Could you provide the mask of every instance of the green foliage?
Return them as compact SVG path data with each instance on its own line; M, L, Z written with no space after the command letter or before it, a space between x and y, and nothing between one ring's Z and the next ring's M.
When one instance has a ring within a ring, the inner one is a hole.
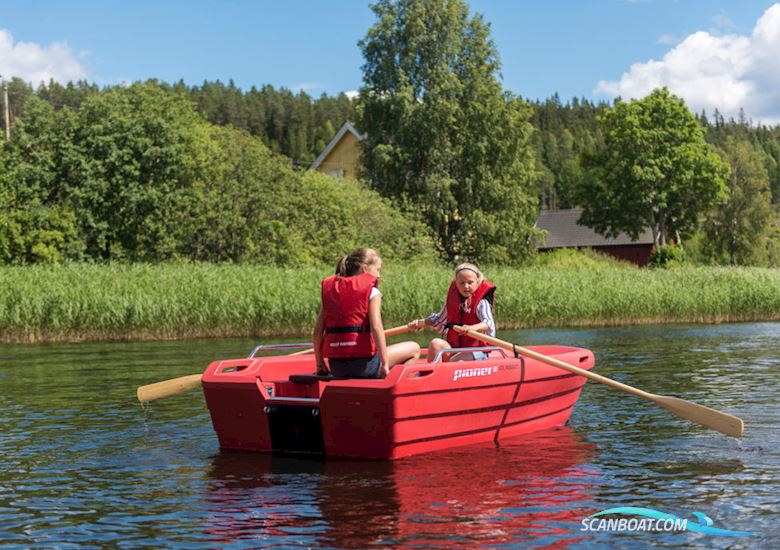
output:
M676 268L681 267L687 263L685 250L679 246L672 244L655 247L651 253L648 262L648 266L652 268Z
M84 80L77 81L76 83L70 82L63 85L51 79L47 85L42 84L36 91L36 96L48 102L56 109L66 107L76 112L87 97L98 94L100 90L97 85L88 82Z
M223 261L249 261L269 265L330 265L350 249L367 244L376 247L388 258L406 261L432 259L433 244L423 224L393 209L386 200L352 180L338 180L318 173L294 171L284 158L273 154L258 140L244 132L211 127L202 138L208 141L203 150L208 156L197 163L201 170L192 187L183 192L178 210L174 215L175 227L173 234L179 244L178 255L198 260Z
M4 220L41 219L40 211L58 205L61 210L74 212L74 197L64 197L68 188L78 184L84 163L74 135L81 108L89 98L124 88L120 86L101 89L84 81L62 85L52 81L35 89L17 78L9 82L13 140L3 153L8 157L5 170L0 171L0 184L3 190ZM257 137L271 150L291 157L293 166L304 167L319 154L345 119L353 119L353 102L345 96L311 98L306 94L265 86L243 91L231 83L223 84L218 81L190 87L181 82L171 85L155 82L146 83L158 87L167 94L188 98L209 122L244 130ZM536 155L530 177L535 200L550 208L578 207L577 191L594 178L594 171L583 166L592 153L604 149L604 140L597 119L609 109L608 105L575 98L563 104L556 94L549 99L532 104L531 123L535 130L527 141ZM728 139L751 144L767 172L773 204L780 198L780 127L753 126L747 120L725 120L717 111L709 120L703 112L697 121L705 129L707 142L723 148ZM727 263L729 258L715 251L711 241L695 243L685 240L690 262ZM200 163L214 153L213 139L198 126L194 155L200 172L208 171ZM75 241L65 241L58 253L65 259L85 258L80 228ZM756 255L747 261L762 265L771 265L772 238L759 242ZM162 257L185 255L181 246L169 242L170 236L157 234L163 240L155 253ZM271 220L263 223L267 240L282 239L286 230L275 226L280 222ZM232 245L211 257L246 257L230 247L247 248L245 243ZM207 182L208 176L192 177L191 186L198 187L197 178ZM116 257L128 257L126 251L115 246ZM406 209L417 210L420 205L407 200ZM80 226L88 223L80 212L76 215ZM165 198L175 204L185 198L178 196ZM17 139L26 141L24 146L15 147ZM499 248L494 258L503 257L503 250ZM184 193L191 201L195 195ZM47 102L54 110L44 109ZM24 231L28 221L19 226ZM32 208L39 214L29 214Z
M333 97L323 95L315 100L304 92L296 94L285 88L275 89L271 86L264 86L260 89L253 87L248 92L243 92L231 81L226 85L220 82L206 82L201 86L186 87L182 82L174 86L174 90L188 96L208 121L214 124L229 126L246 131L260 138L272 151L280 153L290 158L295 166L304 168L309 166L322 151L345 121L353 119L353 102L343 93Z
M463 0L405 1L379 0L372 8L378 20L360 43L365 60L363 68L364 82L358 101L358 125L367 132L363 153L364 175L375 189L407 208L417 210L435 234L441 255L451 261L464 258L495 262L511 261L529 256L535 198L529 195L533 166L532 152L528 144L530 108L521 100L504 93L497 77L500 65L495 47L489 36L489 25L478 15L471 18Z
M658 244L666 245L668 234L685 238L695 231L700 215L725 196L724 178L728 176L728 168L707 145L697 119L690 113L682 100L672 95L665 88L656 90L644 99L618 103L600 119L604 136L604 146L584 159L591 176L582 181L577 193L578 202L583 206L582 222L602 234L614 237L622 231L636 239L645 228L651 228Z
M741 116L739 120L730 119L726 121L716 109L711 121L702 113L701 121L707 132L707 141L723 149L727 140L731 138L740 141L749 142L761 158L768 175L773 204L780 202L780 126L769 127L762 125L755 127Z
M175 246L169 237L175 230L173 215L177 207L177 195L192 184L192 156L199 145L196 139L198 127L203 124L186 99L166 93L153 83L114 89L85 99L78 114L78 129L74 137L81 156L79 165L73 169L76 177L66 186L72 201L81 215L79 219L88 257L105 260L126 259L140 262L174 257Z
M764 252L762 255L761 262L764 266L774 268L780 267L780 225L771 226L766 238Z
M80 257L80 247L77 236L77 231L74 213L57 206L48 208L42 207L30 207L20 210L0 211L0 264L47 263L56 263L68 258Z
M685 242L685 250L686 262L690 265L710 265L725 264L725 261L714 261L712 249L703 231L699 229Z
M547 252L537 254L533 263L534 266L555 269L618 269L622 268L629 269L636 269L635 265L629 262L618 259L608 255L597 252L589 248L581 250L567 248L563 248Z
M343 95L314 97L268 86L242 91L231 83L205 82L200 86L151 82L144 84L193 103L197 111L213 124L244 130L267 145L262 154L243 144L245 139L229 128L223 138L202 120L180 124L179 129L191 144L180 156L183 162L174 188L163 184L158 202L153 199L154 170L130 168L120 176L136 183L137 189L117 189L109 174L99 172L104 159L87 157L101 148L83 144L98 133L81 127L82 109L94 109L100 96L118 93L124 102L142 111L141 102L129 100L124 85L102 89L83 81L61 85L52 81L35 89L18 78L9 83L13 139L0 152L0 262L117 258L154 260L179 257L234 261L239 259L278 264L312 262L327 252L291 253L305 240L283 215L265 218L254 215L248 201L262 202L256 195L268 194L274 175L235 157L244 151L274 165L273 170L288 170L290 162L272 153L284 153L296 167L304 167L319 154L344 120L354 117L353 102ZM526 199L532 204L539 200L548 208L578 207L578 191L591 184L597 171L582 165L597 151L605 151L604 136L596 118L609 110L609 105L575 98L563 105L557 96L531 104L530 121L535 130L526 141L536 156L528 171ZM435 227L445 230L447 239L472 243L463 254L478 255L495 262L516 261L502 231L510 227L494 207L477 204L486 194L480 190L491 174L464 180L459 175L434 174L417 199L394 200L410 211L436 212L436 204L445 215ZM704 113L698 119L708 142L723 148L729 139L750 145L767 173L774 205L780 196L780 127L754 126L746 120L725 120L717 111L709 120ZM100 206L102 185L114 185L110 201L126 194L152 205L139 227L139 243L133 244L131 215L141 204L124 204L122 213ZM715 249L712 239L685 239L689 262L729 263L728 255ZM735 262L777 266L777 239L772 232L756 240L755 253ZM459 112L446 109L449 99L467 91L456 86L444 89L453 93L438 95L440 106L428 109L438 129ZM111 113L118 135L104 129L101 140L122 146L120 115ZM465 221L458 201L472 203L484 214ZM453 136L482 116L475 106L471 118L449 133ZM434 78L436 63L429 63L428 82L445 82L444 75ZM403 129L428 124L423 116L411 120ZM492 150L491 142L476 141L477 152ZM139 164L139 150L130 148L131 164ZM108 219L118 220L126 227L113 230ZM97 215L83 205L89 201L103 214ZM372 228L363 216L347 217ZM735 223L746 225L750 215L742 215ZM445 16L434 27L448 29ZM133 124L144 124L142 115L134 115ZM149 94L153 104L163 100L155 94ZM268 186L252 183L258 178L268 181ZM403 190L405 178L393 184ZM441 165L441 155L428 165ZM233 168L218 167L217 159ZM81 188L88 175L90 188ZM460 75L469 64L459 64ZM108 170L123 166L108 163ZM427 191L439 196L430 201ZM712 208L703 218L716 215ZM438 247L443 242L436 229ZM426 82L421 69L418 81ZM133 148L139 141L131 134ZM126 177L135 169L139 176ZM168 120L171 129L179 124ZM339 243L352 241L335 237ZM421 154L406 159L420 160Z
M31 341L269 335L309 335L318 311L320 282L333 268L284 268L223 263L124 264L117 262L109 265L77 264L0 267L0 341ZM487 276L497 284L496 320L500 328L559 326L594 326L667 322L717 322L780 319L780 270L756 268L689 268L662 270L602 267L584 268L579 262L573 268L540 266L522 269L483 266ZM453 274L450 269L430 266L408 266L389 261L382 272L383 318L386 326L398 325L440 309Z
M29 100L12 142L3 149L4 170L0 171L0 262L10 264L86 259L101 260L156 261L180 258L209 261L248 261L271 265L332 265L338 257L356 246L369 245L378 248L387 258L402 261L428 261L434 259L434 247L427 228L413 216L401 214L377 194L352 181L341 181L318 174L295 171L284 157L271 153L261 141L245 132L213 126L202 120L185 97L167 92L155 83L144 83L87 96L76 113L66 106L58 110L35 96Z
M576 206L575 190L584 176L580 158L583 154L592 152L600 138L597 119L609 106L605 103L594 104L585 99L575 98L563 105L556 93L544 102L534 102L531 122L535 130L531 140L535 152L536 166L535 182L542 204L548 209L564 209Z
M75 118L72 112L66 109L57 112L47 103L33 96L27 102L25 115L14 129L14 141L3 146L0 172L0 264L46 262L56 262L65 259L81 259L83 246L79 240L75 214L69 204L63 201L62 183L68 176L67 165L74 156L73 136L75 125Z
M243 91L231 83L216 82L205 82L200 86L187 86L182 81L174 84L154 83L167 92L188 97L209 122L245 130L261 139L271 150L290 157L295 167L306 167L321 152L345 120L354 120L353 102L343 94L313 98L302 92L297 94L285 89L266 86ZM555 94L546 100L533 103L530 121L534 129L529 142L536 156L532 174L533 192L546 208L566 208L578 206L575 191L587 176L581 160L603 146L603 139L596 119L610 107L605 102L593 103L583 98L573 98L565 103ZM780 127L754 126L743 118L726 120L716 111L710 119L703 112L698 118L706 133L707 142L721 148L729 137L750 143L760 157L768 173L773 205L780 201ZM83 81L61 85L52 81L34 90L20 79L12 79L9 88L12 123L15 129L23 117L28 100L35 97L50 103L57 111L65 107L77 112L88 97L114 89L99 90L97 86Z
M731 173L727 183L729 193L726 201L716 207L704 224L705 231L714 256L726 256L730 265L749 265L755 263L761 254L768 229L771 215L770 200L771 196L767 171L764 166L758 153L746 142L730 137L725 141L722 157L731 167Z

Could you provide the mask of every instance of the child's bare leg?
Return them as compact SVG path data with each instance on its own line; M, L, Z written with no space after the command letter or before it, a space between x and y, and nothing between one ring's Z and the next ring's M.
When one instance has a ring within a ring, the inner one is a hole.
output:
M452 348L447 341L439 338L433 338L429 344L427 352L427 361L432 362L438 352L444 349Z
M416 342L410 341L406 341L390 345L387 347L389 367L402 363L411 363L419 359L420 353L420 347Z

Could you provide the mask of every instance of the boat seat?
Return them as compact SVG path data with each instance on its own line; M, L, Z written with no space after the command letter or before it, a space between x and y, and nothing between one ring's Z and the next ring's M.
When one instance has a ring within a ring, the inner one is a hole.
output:
M289 381L293 383L305 385L312 385L320 381L325 381L323 382L338 380L344 380L348 378L338 377L331 375L303 374L289 375Z

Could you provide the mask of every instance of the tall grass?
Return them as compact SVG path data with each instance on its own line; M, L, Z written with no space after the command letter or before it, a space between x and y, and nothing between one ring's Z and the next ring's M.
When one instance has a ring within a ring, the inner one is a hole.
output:
M319 308L319 282L332 268L285 269L244 265L211 264L116 265L80 265L15 267L0 268L0 340L21 342L277 335L308 335ZM689 268L674 270L644 270L615 265L566 265L540 265L524 269L486 268L486 275L497 284L496 318L501 328L556 326L602 326L644 323L683 322L718 322L780 319L780 270L756 268ZM446 268L389 266L384 269L381 285L385 327L395 326L440 309L452 275Z

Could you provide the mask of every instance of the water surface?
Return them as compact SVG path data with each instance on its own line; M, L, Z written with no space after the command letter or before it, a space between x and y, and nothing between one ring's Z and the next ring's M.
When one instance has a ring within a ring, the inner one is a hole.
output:
M741 441L686 423L651 403L588 381L568 426L492 445L466 447L389 462L318 461L219 451L202 394L195 392L158 401L144 410L135 400L135 388L150 382L202 371L211 360L244 356L257 342L245 340L208 340L148 343L0 345L0 545L24 547L185 546L190 547L417 547L508 546L649 548L656 547L772 548L780 520L780 323L754 323L712 326L674 325L604 329L517 331L498 335L521 344L569 344L593 349L598 373L650 392L680 397L742 417L747 428ZM708 515L719 528L758 533L750 537L716 537L687 532L582 532L581 520L604 509L622 506L653 508L693 520L695 510Z

